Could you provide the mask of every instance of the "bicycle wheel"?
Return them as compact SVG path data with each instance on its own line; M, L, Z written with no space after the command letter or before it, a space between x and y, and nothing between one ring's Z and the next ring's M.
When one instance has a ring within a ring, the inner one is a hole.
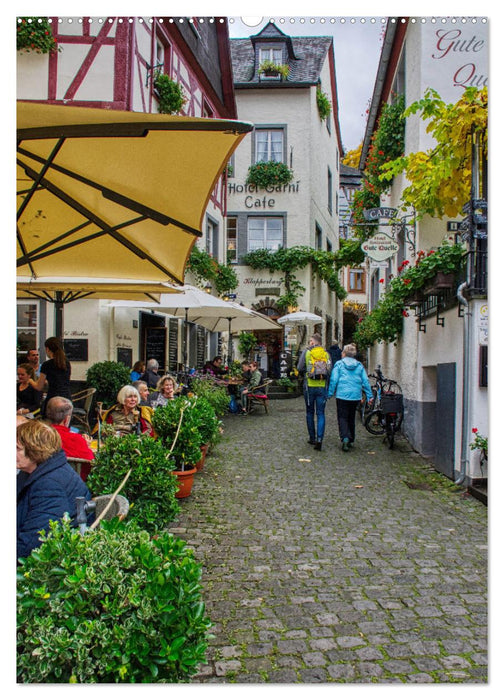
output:
M365 420L364 426L368 432L374 435L381 435L385 432L385 428L382 411L378 409L379 410L374 410L369 413Z
M396 420L395 416L390 415L386 415L385 419L386 423L386 438L390 449L392 449L394 445L395 434L396 428Z

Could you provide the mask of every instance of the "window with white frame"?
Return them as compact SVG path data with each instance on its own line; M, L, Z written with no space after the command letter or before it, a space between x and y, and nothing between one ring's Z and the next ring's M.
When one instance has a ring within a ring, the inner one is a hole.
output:
M261 47L259 50L259 64L265 61L271 61L277 65L282 64L282 60L283 56L282 48L268 47Z
M276 217L250 217L248 220L248 252L260 249L267 249L273 251L280 249L283 245L283 219Z
M284 129L256 129L255 134L255 162L266 161L284 162Z
M39 332L39 305L37 301L30 302L28 301L18 301L17 306L17 350L18 360L22 360L28 350L38 348Z

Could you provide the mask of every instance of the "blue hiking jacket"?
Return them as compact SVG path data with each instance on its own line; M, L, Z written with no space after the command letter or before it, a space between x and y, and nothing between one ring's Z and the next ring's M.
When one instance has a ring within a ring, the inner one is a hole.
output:
M64 451L60 450L38 466L30 475L25 472L19 472L17 476L17 557L27 557L33 549L40 546L39 531L43 529L48 533L50 520L60 520L66 511L72 519L76 517L76 496L82 496L88 500L92 497L88 488L81 478L68 463Z
M345 357L336 363L332 371L328 391L328 399L336 394L336 398L354 401L361 400L362 396L362 390L364 390L369 401L373 397L367 374L363 365L354 358L349 357Z

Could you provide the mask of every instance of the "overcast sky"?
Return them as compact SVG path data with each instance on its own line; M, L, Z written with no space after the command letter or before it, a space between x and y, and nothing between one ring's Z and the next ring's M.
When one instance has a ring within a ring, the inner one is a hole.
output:
M381 37L385 27L381 17L356 18L353 24L348 16L343 23L340 17L325 17L317 16L295 17L290 15L285 17L249 18L229 17L229 33L231 38L244 37L258 33L271 18L284 33L294 36L305 36L324 35L333 37L339 110L339 118L343 144L345 150L356 148L363 139L366 122L366 112L374 87L381 48ZM254 26L249 26L243 21L254 22Z

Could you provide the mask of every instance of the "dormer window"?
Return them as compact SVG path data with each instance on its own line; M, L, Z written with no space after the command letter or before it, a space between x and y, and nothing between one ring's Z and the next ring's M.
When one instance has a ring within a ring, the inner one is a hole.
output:
M283 63L283 53L282 48L264 47L259 49L259 65L265 61L269 61L275 64L279 65Z

